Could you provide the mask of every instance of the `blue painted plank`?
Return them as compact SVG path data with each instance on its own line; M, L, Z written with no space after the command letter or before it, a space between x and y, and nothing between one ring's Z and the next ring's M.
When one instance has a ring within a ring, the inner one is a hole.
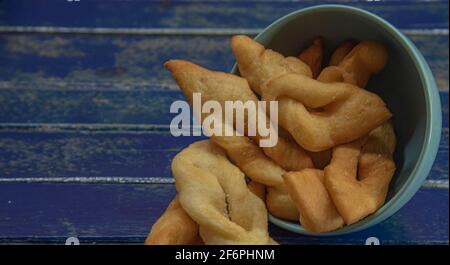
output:
M140 90L94 91L54 89L44 90L36 90L22 89L18 88L0 89L0 128L5 127L5 123L86 123L109 124L146 124L169 125L176 113L170 113L170 105L177 100L186 100L181 91L168 88L161 87L162 91L151 88ZM448 92L440 92L442 105L443 127L448 129Z
M119 133L114 130L109 132L91 133L50 133L42 132L38 133L20 132L0 132L0 178L50 178L73 177L114 177L137 178L171 178L170 166L172 158L182 149L191 143L205 137L174 137L169 134L155 134L149 133L141 134Z
M356 1L342 0L332 1L328 0L316 1L309 0L303 1L116 1L84 0L77 2L72 2L56 0L43 0L39 1L27 0L8 0L0 2L0 25L52 26L79 27L134 27L201 28L205 27L214 28L263 28L276 19L293 11L306 7L324 3L334 3L347 4L369 10L381 16L400 28L448 28L448 1L419 1L415 0L405 1Z
M437 84L439 88L448 90L449 84L449 62L448 35L438 37L436 36L431 36L418 35L414 36L410 36L410 38L426 58L426 60L430 66L435 77ZM447 48L443 48L445 44Z
M0 61L5 62L0 65L0 81L15 81L13 82L1 82L0 87L24 87L38 89L49 85L61 89L75 88L80 89L126 89L147 88L155 85L167 84L171 86L175 85L170 75L163 67L163 63L169 59L180 58L193 61L211 69L229 71L235 62L229 44L230 36L178 36L174 35L166 36L155 35L149 36L71 35L16 34L0 34ZM438 86L442 89L448 90L449 68L448 35L408 35L423 53L437 79Z
M369 229L353 234L324 239L315 237L298 236L277 227L271 226L271 231L275 239L282 243L289 244L365 244L365 240L370 237L375 237L379 238L381 244L449 244L449 234L448 203L449 195L448 190L436 190L422 189L397 213L385 221ZM433 233L428 229L436 229Z
M78 236L84 244L97 242L136 243L142 243L151 226L157 219L175 194L174 185L91 185L69 184L1 184L0 189L0 242L40 242L49 242L62 244L68 236ZM409 203L396 214L387 220L376 226L367 230L349 235L324 238L304 236L285 231L270 224L269 231L274 238L282 244L364 244L366 238L373 236L379 237L382 244L448 244L449 226L448 190L421 189Z
M441 180L445 179L448 180L449 172L449 135L448 128L444 128L442 132L440 144L437 155L432 168L431 171L430 175L427 179L434 179L434 176L440 176L435 180Z
M0 39L0 60L7 63L0 65L0 80L34 81L45 80L89 82L108 82L114 87L128 86L144 82L174 84L169 74L163 67L164 62L173 58L182 58L195 61L207 67L228 71L235 62L229 46L230 36L107 36L91 35L87 36L71 35L43 35L1 34Z
M152 124L169 125L172 119L177 114L170 114L170 105L177 100L186 100L180 90L165 91L139 90L99 91L67 90L62 89L38 90L22 90L18 87L13 89L0 89L0 123L99 123L106 124L111 123L134 124Z
M66 184L1 184L0 189L0 238L10 237L75 236L105 236L144 235L156 218L163 210L168 200L175 195L174 185L100 185Z
M159 133L141 132L135 133L127 132L119 133L114 127L111 131L105 132L52 132L4 131L0 132L0 178L4 179L13 180L28 178L46 178L53 179L57 178L82 177L104 178L109 177L136 179L163 178L172 178L170 167L172 158L183 148L191 143L205 138L203 137L174 137L167 133ZM437 158L428 178L430 180L448 180L448 128L444 132Z

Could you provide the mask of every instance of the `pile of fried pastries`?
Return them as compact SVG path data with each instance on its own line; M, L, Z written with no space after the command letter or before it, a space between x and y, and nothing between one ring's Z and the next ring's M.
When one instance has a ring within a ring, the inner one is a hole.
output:
M261 136L212 136L208 139L195 142L176 155L171 166L176 185L177 194L166 210L153 226L145 244L277 244L270 236L268 230L268 213L278 218L299 223L308 231L319 233L332 231L357 222L378 210L384 203L395 168L393 157L396 139L391 120L391 113L379 96L365 89L372 75L379 73L387 63L388 51L382 43L370 40L355 42L349 40L340 43L325 64L324 59L323 39L318 37L296 57L285 57L280 53L266 48L248 37L240 35L232 37L231 46L238 65L240 76L206 69L191 62L180 60L171 60L165 63L165 68L169 70L191 105L193 100L193 93L201 93L202 102L213 100L220 102L223 106L225 101L278 101L278 143L272 147L260 147Z

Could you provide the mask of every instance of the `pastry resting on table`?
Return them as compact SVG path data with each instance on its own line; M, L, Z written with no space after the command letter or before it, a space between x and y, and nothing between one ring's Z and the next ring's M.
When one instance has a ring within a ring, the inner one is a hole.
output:
M223 108L226 101L250 101L256 103L261 100L277 100L279 108L279 131L277 144L272 147L260 147L261 135L247 135L247 122L243 135L236 134L232 136L211 135L210 140L199 141L190 145L175 156L172 163L172 172L175 179L177 195L162 215L154 224L146 240L145 244L277 244L269 235L267 213L285 220L300 222L307 231L319 233L332 231L359 221L379 209L384 203L389 185L395 171L394 155L396 139L390 112L381 98L365 89L372 76L382 71L388 60L388 52L382 43L370 40L358 42L346 39L335 50L325 68L323 53L324 41L322 37L318 37L296 57L286 57L275 51L268 49L246 36L234 36L230 42L241 76L209 70L190 62L181 60L170 60L165 64L191 105L194 93L201 93L202 102L215 99ZM257 114L246 112L245 122ZM200 120L204 120L208 115L200 114Z

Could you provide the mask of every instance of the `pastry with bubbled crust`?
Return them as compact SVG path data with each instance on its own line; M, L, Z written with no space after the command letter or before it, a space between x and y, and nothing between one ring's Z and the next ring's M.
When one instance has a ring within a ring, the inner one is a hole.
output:
M275 242L269 237L268 230L267 211L262 200L248 189L243 173L227 159L225 151L207 139L190 145L175 156L172 163L172 170L175 180L176 187L182 207L199 226L200 235L205 244L272 244Z

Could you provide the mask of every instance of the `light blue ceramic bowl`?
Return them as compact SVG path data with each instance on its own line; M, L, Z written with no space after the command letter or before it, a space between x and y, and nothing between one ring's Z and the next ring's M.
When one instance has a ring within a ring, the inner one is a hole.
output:
M429 67L422 55L411 41L392 25L381 18L369 12L351 7L339 5L323 5L299 10L287 15L276 21L254 38L265 46L286 55L296 55L303 49L309 45L314 37L320 35L324 37L326 59L341 41L351 38L355 40L374 39L379 40L387 46L389 51L389 61L385 69L370 80L368 88L382 97L392 112L398 141L395 156L395 160L397 167L396 173L391 183L385 205L375 213L356 223L332 232L318 234L305 231L299 223L288 222L269 215L269 220L276 225L291 231L303 234L323 236L340 235L365 229L381 222L395 213L410 200L419 189L427 176L433 164L439 145L441 129L441 107L439 95L434 78ZM232 72L237 73L235 65ZM418 213L423 209L417 209Z

